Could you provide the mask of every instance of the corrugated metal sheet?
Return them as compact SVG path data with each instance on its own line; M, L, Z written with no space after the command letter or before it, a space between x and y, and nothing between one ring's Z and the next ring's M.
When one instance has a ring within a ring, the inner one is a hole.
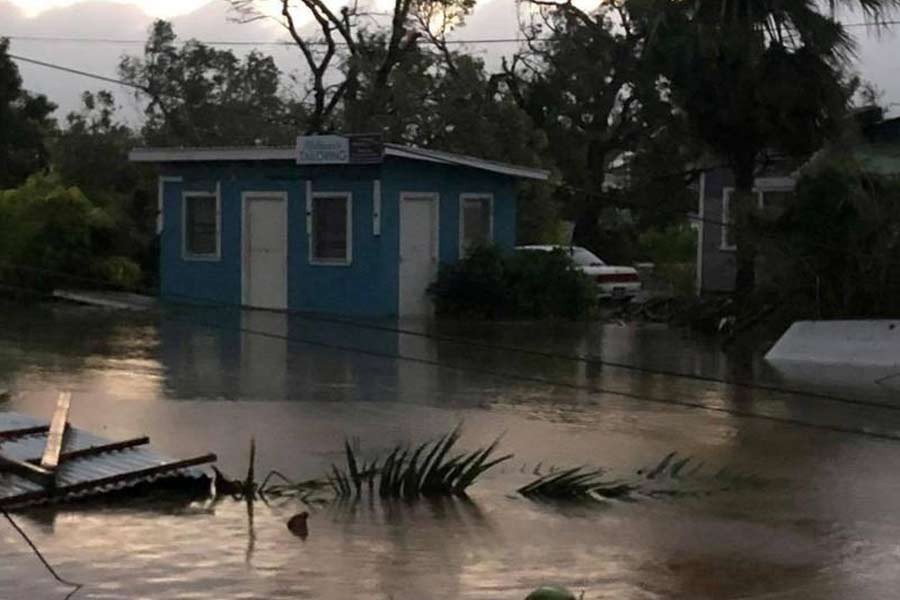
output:
M176 462L153 451L145 445L70 459L59 465L56 476L56 489L65 491L70 486L72 491L59 494L48 494L42 485L16 474L0 471L0 507L5 507L71 499L75 497L107 492L132 486L142 483L175 477L198 480L208 477L202 469L195 467L181 468L161 473L130 475ZM46 432L4 439L1 432L45 425L46 421L15 413L0 412L0 453L10 458L22 461L40 458L47 438ZM110 443L111 441L70 426L65 439L64 452L70 452Z

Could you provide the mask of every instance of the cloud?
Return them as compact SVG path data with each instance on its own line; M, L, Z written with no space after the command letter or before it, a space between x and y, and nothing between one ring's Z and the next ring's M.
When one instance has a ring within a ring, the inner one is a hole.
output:
M115 78L118 61L125 54L139 54L153 20L138 5L107 1L87 1L49 10L30 18L7 0L0 0L0 35L25 36L91 37L138 40L137 44L13 40L10 45L14 53ZM230 21L227 4L220 0L213 0L191 12L172 19L177 34L183 39L246 41L280 40L285 38L285 32L270 19L241 25ZM140 108L128 91L113 85L32 65L19 64L26 88L46 95L60 106L57 115L60 119L80 106L80 96L83 90L113 89L131 121L139 120ZM859 37L859 71L863 78L874 83L886 92L885 102L900 103L900 65L895 60L900 54L900 38L889 30L880 36L870 35L863 27L851 30ZM465 27L454 33L455 39L515 38L518 31L518 4L512 0L480 0ZM297 72L303 66L298 52L295 48L266 46L260 50L272 55L285 73ZM501 56L515 51L515 44L471 45L468 50L482 57L489 68L497 68ZM235 52L247 52L250 48L236 47Z

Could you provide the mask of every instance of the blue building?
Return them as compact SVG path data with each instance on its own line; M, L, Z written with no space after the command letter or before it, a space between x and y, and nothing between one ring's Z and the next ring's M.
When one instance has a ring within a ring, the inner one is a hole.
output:
M388 144L360 136L312 136L299 139L297 147L191 148L139 148L131 152L131 161L160 164L158 230L160 234L161 295L169 300L365 316L416 316L431 312L425 290L437 272L438 263L453 263L473 245L491 242L508 248L515 245L516 201L515 182L520 178L546 180L547 172L459 155Z

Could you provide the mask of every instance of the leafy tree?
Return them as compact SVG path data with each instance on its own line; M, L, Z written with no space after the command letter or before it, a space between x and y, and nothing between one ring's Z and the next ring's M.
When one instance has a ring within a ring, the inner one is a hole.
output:
M900 317L900 185L892 178L861 172L856 161L843 161L832 157L826 164L806 174L798 183L795 199L782 214L773 219L759 214L749 225L754 229L765 228L766 243L759 253L772 277L771 287L781 298L779 304L794 312L792 318Z
M575 222L574 242L625 257L631 253L614 247L634 242L632 232L606 233L597 226L602 214L614 207L631 209L631 213L646 213L653 222L666 221L687 210L680 196L687 182L681 172L688 157L680 120L667 101L667 89L647 64L644 35L634 26L622 4L605 3L592 10L584 10L568 0L531 0L535 21L525 28L527 48L504 65L506 78L514 98L549 139L549 151L562 174L566 185L556 193L566 212ZM656 181L664 181L666 202L660 202Z
M22 89L22 81L15 63L8 56L9 41L5 38L0 38L0 189L14 187L26 179L28 175L46 166L48 155L45 140L55 127L55 122L49 117L56 107L42 95L33 95Z
M300 106L281 97L281 74L273 59L254 51L241 60L230 50L219 50L194 40L179 44L171 24L161 20L154 23L142 57L124 57L119 66L120 77L140 88L137 97L149 99L145 112L146 121L142 131L146 142L153 145L218 145L253 144L259 141L270 144L285 143L294 138L297 124L305 119Z
M92 203L78 188L65 186L57 174L38 173L30 177L20 187L0 192L0 279L22 286L48 290L60 286L75 286L78 282L62 274L78 277L103 277L112 283L123 285L134 285L140 277L140 269L125 258L103 253L103 240L115 223L106 212Z
M628 0L629 16L647 40L647 47L659 72L669 81L673 101L687 119L694 134L733 169L735 180L733 203L737 249L736 297L744 300L755 285L756 242L747 227L755 205L752 189L756 172L776 155L801 156L817 149L836 128L846 108L852 89L843 73L854 47L852 39L827 5L808 0L793 2L751 2L732 0L701 0L691 3L668 0ZM860 8L874 22L881 21L886 12L899 4L896 0L847 0L828 3L832 9L838 4Z
M82 96L83 109L67 115L66 126L52 145L52 162L54 170L66 184L76 186L104 210L115 223L115 227L105 230L101 251L128 256L139 263L145 273L153 277L157 271L157 253L154 245L156 213L156 184L154 170L131 163L128 159L129 150L140 144L139 136L127 125L118 119L117 108L111 93L102 91L98 93L85 92Z

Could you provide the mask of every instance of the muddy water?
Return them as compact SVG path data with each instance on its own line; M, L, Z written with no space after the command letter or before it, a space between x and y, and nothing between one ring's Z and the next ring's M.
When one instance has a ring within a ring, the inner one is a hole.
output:
M502 448L516 457L474 486L471 501L335 504L313 509L306 541L293 537L283 523L301 508L294 500L248 506L230 501L186 505L148 501L134 506L43 509L19 518L59 572L86 585L76 598L437 598L518 599L548 580L585 592L586 599L711 598L893 598L898 584L898 442L828 430L834 427L900 436L900 411L797 395L779 394L433 340L368 328L262 313L171 311L162 316L133 316L70 308L22 309L4 305L0 325L0 381L16 393L1 409L48 415L60 387L74 391L73 423L113 438L150 434L156 449L176 456L217 451L222 469L236 474L244 470L249 437L258 439L258 470L275 468L298 478L316 476L340 456L344 436L358 436L364 449L375 452L397 442L426 440L464 421L464 447L485 443L503 433ZM431 332L480 341L715 376L785 383L752 356L729 358L711 344L662 327L610 325L584 326L449 324ZM583 507L535 504L510 494L538 465L596 464L626 476L672 450L763 478L763 485L704 495ZM54 584L12 530L0 523L0 598L63 598L68 591ZM733 411L771 416L782 421L735 417ZM894 397L880 392L866 399L890 404ZM711 411L666 402L696 404L733 412Z

